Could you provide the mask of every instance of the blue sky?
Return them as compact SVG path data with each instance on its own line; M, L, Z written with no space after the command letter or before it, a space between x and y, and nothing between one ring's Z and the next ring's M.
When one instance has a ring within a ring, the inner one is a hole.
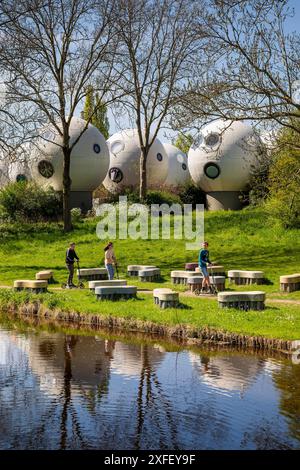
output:
M288 19L286 24L287 32L291 32L298 31L299 33L300 27L300 0L289 0L290 7L294 9L294 16ZM162 142L169 142L178 134L170 130L161 129L158 136ZM114 117L110 111L108 114L110 125L110 135L111 135L119 131L118 127L115 122ZM128 120L125 118L121 121L122 128L131 127Z
M294 17L289 19L287 23L287 30L290 32L295 31L299 31L300 19L300 0L290 0L289 3L290 7L294 9L295 12Z
M295 12L295 14L293 18L289 19L288 24L288 30L291 31L299 31L300 19L300 0L290 0L289 3L292 8L294 8Z

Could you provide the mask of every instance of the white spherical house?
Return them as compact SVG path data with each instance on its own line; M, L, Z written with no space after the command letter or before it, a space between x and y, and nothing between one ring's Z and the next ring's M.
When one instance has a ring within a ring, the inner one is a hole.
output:
M189 151L188 156L188 164L191 177L195 184L207 193L207 205L210 210L227 209L239 209L241 206L239 198L240 191L246 189L250 179L253 169L258 163L258 156L259 140L250 125L243 122L237 121L233 122L229 121L219 120L204 127Z
M70 176L72 181L71 190L71 207L80 207L84 212L92 207L92 192L102 183L108 170L109 164L109 151L104 137L95 126L89 124L87 128L81 136L71 152L71 161ZM51 125L44 130L44 131L33 153L33 157L31 161L31 170L33 178L37 183L44 187L52 187L57 191L63 191L63 154L61 146L62 139ZM73 117L71 121L70 130L70 145L78 138L85 128L86 122L78 117Z
M140 160L141 152L138 133L137 129L127 129L115 134L109 138L107 142L110 153L110 163L108 172L103 184L110 192L118 192L124 188L129 187L138 187L140 178ZM159 186L163 184L167 176L168 170L168 159L163 145L157 137L151 147L147 159L147 186Z
M163 185L170 187L181 186L189 182L190 178L188 167L187 155L172 144L167 143L163 144L168 157L168 174L166 179Z

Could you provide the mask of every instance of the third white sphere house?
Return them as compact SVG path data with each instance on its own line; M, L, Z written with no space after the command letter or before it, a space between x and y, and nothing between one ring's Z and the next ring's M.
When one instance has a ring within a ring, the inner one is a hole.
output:
M90 123L85 131L86 121L73 116L70 126L70 145L80 136L71 153L71 163L70 174L72 182L71 189L71 207L79 207L84 212L92 208L92 193L103 181L108 170L109 164L109 153L105 138L97 128ZM42 186L47 187L51 186L57 191L63 191L63 154L61 146L62 139L52 126L47 126L44 130L35 150L31 163L33 179Z
M192 179L196 185L206 192L207 200L207 206L209 210L231 209L236 210L241 208L241 203L239 197L241 191L246 189L251 177L253 170L258 163L258 157L259 139L256 135L251 125L240 121L229 121L219 120L209 124L203 128L188 153L188 162L190 174Z
M171 187L175 187L182 186L186 184L190 181L190 176L188 168L188 162L187 155L175 146L165 142L164 147L167 153L168 159L168 174L167 178L164 183L164 186Z

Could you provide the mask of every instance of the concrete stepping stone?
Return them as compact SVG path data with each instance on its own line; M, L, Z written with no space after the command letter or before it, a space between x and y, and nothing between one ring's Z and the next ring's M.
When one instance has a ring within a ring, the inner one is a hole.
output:
M95 293L98 300L115 300L124 299L135 298L137 293L137 287L135 286L102 286L100 287L96 287L95 289Z
M123 286L127 285L127 280L117 279L119 280L105 280L91 281L90 280L88 285L90 290L95 290L96 287L109 286Z
M153 282L159 279L160 277L160 269L158 268L149 268L147 267L146 269L142 269L138 271L138 276L140 281L145 282Z
M185 266L185 270L188 271L195 271L196 268L198 268L198 263L186 263Z
M153 293L154 303L157 304L159 303L158 299L158 295L162 293L170 293L175 292L172 289L168 288L157 288L153 290Z
M199 277L199 273L198 273L194 271L187 271L180 270L176 271L171 271L171 280L173 284L180 284L187 285L187 280L190 278L195 277Z
M137 277L140 270L151 269L157 268L155 267L157 266L143 265L128 265L127 268L127 272L128 276L133 277Z
M210 275L211 271L214 275L219 276L224 276L226 277L225 269L224 266L220 265L214 265L212 266L207 268ZM195 272L203 274L200 267L196 267L198 268L195 268Z
M296 273L296 274L280 276L280 290L284 292L293 292L299 290L300 290L300 273Z
M202 288L203 276L199 276L199 273L198 276L188 278L187 283L189 286L191 291L193 292ZM210 283L214 285L217 289L219 291L224 291L225 289L225 280L226 280L225 276L210 276L209 279L210 279Z
M14 283L14 290L18 291L25 290L30 291L28 292L39 293L46 292L48 284L47 280L15 280Z
M265 307L265 300L266 296L265 292L261 291L253 291L249 292L218 292L218 301L219 307L224 308L237 308L243 310L263 310Z
M41 271L37 273L36 272L35 278L36 276L36 280L47 280L49 282L53 282L53 271L49 270L43 270L45 271Z
M108 274L106 268L79 268L81 269L77 270L77 275L79 280L85 280L89 281L96 280L105 280L108 278ZM79 275L79 270L80 272L80 274Z
M263 284L264 282L264 272L262 271L252 271L234 270L230 270L232 271L228 271L228 275L229 281L234 283L236 285L242 285Z
M154 303L158 305L159 307L163 309L168 308L174 308L178 307L179 303L179 293L167 288L162 288L160 289L154 289L153 291Z

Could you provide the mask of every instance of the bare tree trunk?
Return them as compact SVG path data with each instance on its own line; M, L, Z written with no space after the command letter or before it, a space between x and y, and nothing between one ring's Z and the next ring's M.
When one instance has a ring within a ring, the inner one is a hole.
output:
M71 180L70 175L70 163L71 149L63 147L63 152L64 156L63 179L63 211L64 231L67 232L73 231L72 230L71 212L70 205Z
M147 158L147 154L146 150L143 146L141 150L140 165L140 186L139 197L141 202L145 200L147 192L147 173L146 168Z

